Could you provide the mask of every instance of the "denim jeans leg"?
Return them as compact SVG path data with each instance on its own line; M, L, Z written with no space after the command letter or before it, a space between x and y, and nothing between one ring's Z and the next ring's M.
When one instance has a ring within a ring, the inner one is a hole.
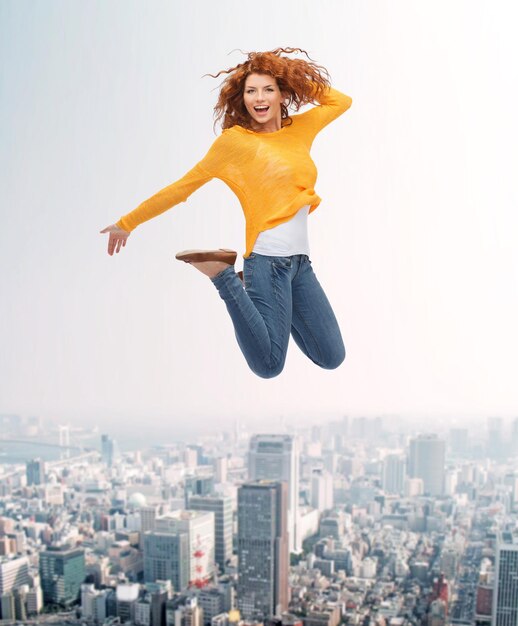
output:
M260 377L269 378L279 375L284 366L291 328L291 258L268 257L261 255L253 255L245 261L245 274L246 291L232 267L225 270L212 279L221 297L224 301L233 323L237 341L250 368Z
M292 335L299 348L316 364L325 369L335 369L345 360L345 349L338 323L327 297L315 275L308 257L304 256L293 279L292 286L293 309L292 324Z

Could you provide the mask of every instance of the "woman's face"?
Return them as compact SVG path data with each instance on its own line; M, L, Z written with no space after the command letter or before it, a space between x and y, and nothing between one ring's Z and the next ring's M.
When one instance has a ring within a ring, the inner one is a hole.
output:
M265 74L258 74L254 73L247 76L245 83L243 98L246 108L253 121L253 128L261 132L270 132L281 128L281 104L283 100L283 96L277 84L276 79L269 75Z

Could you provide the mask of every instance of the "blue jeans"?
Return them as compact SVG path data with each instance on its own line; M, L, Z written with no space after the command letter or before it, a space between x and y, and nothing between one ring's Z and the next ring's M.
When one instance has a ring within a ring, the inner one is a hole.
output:
M301 350L316 364L325 369L336 369L345 359L345 349L337 321L327 298L314 273L308 255L297 255L286 257L273 257L252 253L244 262L244 287L233 267L229 267L211 279L226 305L234 326L237 341L251 370L260 377L271 378L280 374L285 363L290 333Z

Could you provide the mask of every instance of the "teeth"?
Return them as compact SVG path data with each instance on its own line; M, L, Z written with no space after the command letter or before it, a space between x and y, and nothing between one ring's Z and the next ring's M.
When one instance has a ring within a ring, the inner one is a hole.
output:
M266 106L261 106L263 107L253 107L257 110L266 110L270 107Z

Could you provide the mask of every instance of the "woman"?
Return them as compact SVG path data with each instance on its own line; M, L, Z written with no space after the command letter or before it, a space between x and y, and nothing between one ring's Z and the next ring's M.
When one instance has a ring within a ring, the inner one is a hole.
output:
M290 333L299 347L311 360L322 368L335 369L345 359L345 350L335 315L311 267L307 230L307 217L321 202L314 189L317 172L310 155L310 148L317 133L349 108L353 100L330 87L327 70L313 62L285 57L281 53L305 52L297 48L279 48L269 52L249 53L245 62L223 72L229 74L223 83L215 110L216 122L223 117L222 132L201 161L183 177L154 195L116 223L100 232L109 234L108 253L119 252L134 228L186 199L199 187L215 177L224 181L238 196L246 218L246 251L244 255L243 282L234 269L237 253L231 250L187 251L176 254L177 259L191 264L211 279L225 303L233 323L238 343L252 371L265 379L279 375L284 366ZM288 109L291 105L296 111L307 102L320 104L307 112L289 117Z

